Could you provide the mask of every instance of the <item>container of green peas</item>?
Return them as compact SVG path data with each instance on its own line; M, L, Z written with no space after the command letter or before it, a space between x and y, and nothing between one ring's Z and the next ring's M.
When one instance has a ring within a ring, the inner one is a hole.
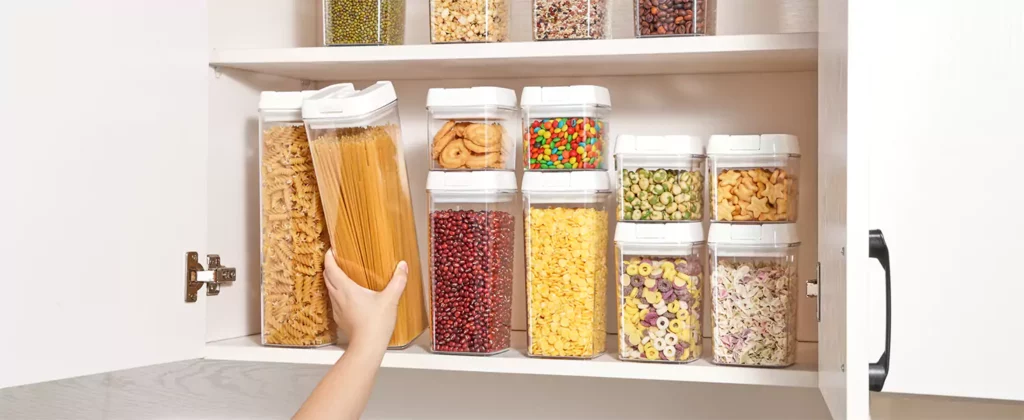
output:
M702 222L705 209L705 156L703 142L699 137L682 135L650 136L620 135L616 140L615 155L618 184L617 220L635 222Z
M324 36L324 45L329 46L354 45L400 45L404 43L405 19L405 0L323 0Z

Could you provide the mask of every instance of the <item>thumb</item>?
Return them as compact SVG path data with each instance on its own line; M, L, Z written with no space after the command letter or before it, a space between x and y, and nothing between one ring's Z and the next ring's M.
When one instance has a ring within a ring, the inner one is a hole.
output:
M404 261L398 262L398 264L391 280L382 292L383 295L396 304L400 298L406 286L408 279L408 264Z

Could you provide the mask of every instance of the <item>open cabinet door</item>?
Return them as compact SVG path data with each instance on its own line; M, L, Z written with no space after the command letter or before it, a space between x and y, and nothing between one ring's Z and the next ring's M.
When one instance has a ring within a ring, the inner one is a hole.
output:
M196 303L185 304L185 251L205 252L207 201L207 66L206 1L186 0L155 2L131 0L4 1L0 9L0 107L4 117L0 171L4 184L0 208L0 280L4 297L0 310L3 332L0 342L0 388L199 357L204 343L205 289Z

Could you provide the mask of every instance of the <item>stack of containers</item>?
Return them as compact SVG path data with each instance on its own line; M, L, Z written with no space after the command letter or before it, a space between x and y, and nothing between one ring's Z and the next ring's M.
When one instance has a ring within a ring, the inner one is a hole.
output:
M791 135L766 134L762 135L716 135L711 137L708 148L709 171L712 182L710 192L712 222L709 235L711 274L711 303L713 315L713 362L718 364L775 367L791 366L796 360L797 280L797 258L800 242L795 224L798 193L797 182L800 156L797 137Z
M432 322L432 351L439 353L490 355L510 349L512 287L513 283L515 223L513 208L517 193L514 144L517 122L516 96L512 90L494 87L474 87L462 89L429 89L427 98L428 136L430 140L430 171L427 178Z
M617 278L617 307L619 354L620 360L686 363L699 359L702 353L702 281L704 277L705 245L702 221L705 207L705 159L702 138L690 136L644 136L622 135L617 138L615 151L618 185L617 225L615 235Z
M611 109L609 90L596 86L569 86L565 87L526 87L522 93L524 174L523 184L528 333L527 355L535 357L593 358L605 353L605 326L608 241L608 226L611 192L610 181L606 171L607 117Z

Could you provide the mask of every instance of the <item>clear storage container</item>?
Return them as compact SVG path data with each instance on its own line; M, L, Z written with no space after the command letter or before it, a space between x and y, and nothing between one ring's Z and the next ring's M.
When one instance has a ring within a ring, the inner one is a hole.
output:
M610 95L607 89L599 86L579 85L559 87L524 87L521 100L524 139L523 150L524 170L560 170L607 169L608 154L606 137L608 132L607 118L611 111Z
M611 36L611 0L533 0L533 37L535 41L556 40L605 39Z
M339 84L323 89L303 103L303 115L335 260L348 277L363 287L379 291L387 285L400 261L406 261L409 268L408 283L399 303L396 327L390 342L391 347L398 348L407 346L426 329L427 323L421 276L420 262L402 144L396 94L391 82L379 82L369 88L354 92Z
M797 339L796 332L798 285L797 276L799 241L795 224L767 224L763 225L712 223L708 239L710 253L713 362L717 364L774 367L790 366L795 363Z
M707 148L710 174L713 183L710 187L711 220L738 223L796 222L797 218L799 161L800 155L797 136L782 134L765 134L761 135L715 135L711 137Z
M619 356L620 360L663 362L689 362L700 359L702 352L701 310L704 255L705 244L702 223L661 224L622 222L617 224L615 233L618 273L617 301Z
M492 355L510 349L511 309L515 246L515 219L513 208L518 193L514 172L445 172L433 171L428 174L427 183L429 206L430 261L432 330L432 351L440 353Z
M502 42L507 41L509 36L510 12L510 0L430 0L430 15L431 43L457 43Z
M606 172L528 173L523 175L523 184L527 302L528 356L567 358L594 358L605 352L605 326L608 238L608 208L610 204L610 182Z
M703 142L698 136L647 136L619 135L616 141L615 153L618 176L618 196L617 215L619 221L702 221L704 209L705 161Z
M451 89L434 88L429 90L427 95L428 135L431 140L430 157L430 170L515 170L514 136L517 131L518 117L515 92L509 89L494 87L475 87L471 88Z
M405 0L323 0L324 34L324 44L328 46L351 45L400 45L404 43L405 20Z
M634 0L636 4L635 15L635 36L640 38L647 37L675 36L684 35L700 35L709 34L707 22L709 15L709 9L714 7L714 0Z
M324 216L301 112L302 100L316 92L269 92L261 92L259 105L260 117L260 168L261 330L262 344L270 346L313 347L335 343L337 338L327 289L323 275L323 261L328 241ZM353 86L347 83L339 89L351 91Z

